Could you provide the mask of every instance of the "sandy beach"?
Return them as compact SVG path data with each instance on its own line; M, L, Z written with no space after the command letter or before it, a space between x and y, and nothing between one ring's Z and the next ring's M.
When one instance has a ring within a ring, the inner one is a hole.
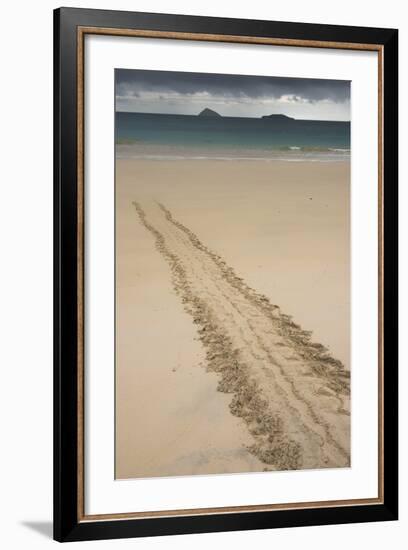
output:
M194 160L160 161L116 159L116 478L225 473L308 468L348 467L350 463L350 392L349 377L350 333L349 162L274 162Z

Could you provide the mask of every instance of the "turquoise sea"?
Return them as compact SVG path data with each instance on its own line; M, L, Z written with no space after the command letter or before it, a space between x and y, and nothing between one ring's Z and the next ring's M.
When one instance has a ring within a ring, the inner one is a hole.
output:
M115 118L115 135L117 147L116 153L118 157L165 159L204 159L208 158L224 160L240 159L269 160L304 160L325 161L348 160L350 155L350 122L297 120L284 117L258 118L215 117L117 112Z

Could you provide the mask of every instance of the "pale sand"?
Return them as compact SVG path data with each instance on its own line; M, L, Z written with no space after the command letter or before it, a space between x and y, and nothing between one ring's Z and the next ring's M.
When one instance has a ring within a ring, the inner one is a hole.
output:
M117 411L116 474L118 478L269 470L273 469L347 466L349 462L349 392L348 388L349 344L349 163L228 162L200 161L157 162L122 160L117 162ZM280 312L293 315L294 321L313 333L312 340L328 346L332 355L344 363L346 369L322 357L310 357L311 348L304 336ZM207 251L216 252L245 282L239 281ZM180 268L189 281L187 295L180 276ZM280 311L259 299L263 293ZM154 248L160 238L164 239L165 250ZM159 201L169 210L166 214L152 199ZM237 359L235 367L229 360Z

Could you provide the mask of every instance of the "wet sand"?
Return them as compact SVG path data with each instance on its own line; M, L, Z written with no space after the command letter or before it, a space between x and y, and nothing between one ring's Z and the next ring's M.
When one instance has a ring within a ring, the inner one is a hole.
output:
M199 161L155 162L124 160L117 161L117 409L116 474L118 478L345 466L349 465L349 167L347 163L268 163Z

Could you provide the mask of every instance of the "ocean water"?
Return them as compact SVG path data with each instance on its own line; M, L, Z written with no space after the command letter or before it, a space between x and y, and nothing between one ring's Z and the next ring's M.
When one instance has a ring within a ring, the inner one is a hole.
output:
M116 155L120 157L172 160L183 159L204 159L209 158L223 160L241 159L246 160L291 160L334 161L350 159L350 123L346 122L281 119L218 117L133 113L117 112L115 120Z

